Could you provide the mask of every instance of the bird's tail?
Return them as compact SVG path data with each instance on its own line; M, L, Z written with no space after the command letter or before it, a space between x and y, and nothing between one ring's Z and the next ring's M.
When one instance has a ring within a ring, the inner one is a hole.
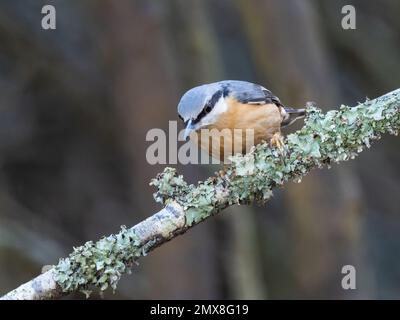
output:
M306 109L298 109L287 107L283 107L284 112L283 113L283 120L281 125L282 127L287 126L291 124L298 119L305 117Z

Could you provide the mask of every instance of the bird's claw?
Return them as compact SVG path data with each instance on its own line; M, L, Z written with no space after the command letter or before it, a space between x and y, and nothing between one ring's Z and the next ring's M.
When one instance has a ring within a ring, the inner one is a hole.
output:
M281 151L285 150L284 149L284 144L282 135L279 133L275 133L272 137L270 141L270 145L276 147Z

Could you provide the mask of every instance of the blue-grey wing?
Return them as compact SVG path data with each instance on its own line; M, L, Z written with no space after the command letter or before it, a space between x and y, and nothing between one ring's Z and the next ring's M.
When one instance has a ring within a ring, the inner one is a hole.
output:
M265 104L274 103L280 106L282 105L278 97L275 96L272 92L260 85L244 81L228 80L226 81L221 81L220 84L224 90L225 94L233 97L242 103L253 104Z

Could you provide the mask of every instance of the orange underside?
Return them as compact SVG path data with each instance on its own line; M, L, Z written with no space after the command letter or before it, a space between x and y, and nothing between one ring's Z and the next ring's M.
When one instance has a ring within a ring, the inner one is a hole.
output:
M226 160L228 156L238 153L246 153L250 147L263 141L270 141L273 135L280 132L282 117L279 107L274 104L256 105L238 103L232 99L226 99L229 106L228 110L219 117L217 122L197 132L197 142L203 150L207 151L212 157L222 160Z

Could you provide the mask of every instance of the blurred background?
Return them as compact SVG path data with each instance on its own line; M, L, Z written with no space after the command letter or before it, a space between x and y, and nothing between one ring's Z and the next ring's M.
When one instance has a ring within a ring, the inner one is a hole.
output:
M146 161L146 132L152 128L168 129L168 120L177 120L176 107L181 95L192 86L224 79L239 79L260 83L273 91L285 104L300 107L312 100L325 110L379 96L400 86L400 2L396 0L373 1L257 0L149 0L58 0L1 0L0 8L0 295L40 274L42 265L55 264L76 246L117 231L121 225L132 226L161 208L152 198L154 189L147 184L164 166L151 166ZM131 275L123 277L116 293L106 292L106 299L185 299L189 298L282 299L318 299L400 298L400 169L399 138L386 136L355 160L327 169L314 171L299 184L289 183L264 207L248 206L234 207L196 227L142 259ZM208 177L217 168L204 165L177 166L191 183ZM41 7L46 4L55 5L57 12L57 30L41 29ZM357 290L343 290L341 268L349 263L357 269ZM356 7L356 30L343 30L341 9L348 3ZM66 298L85 298L80 293Z

